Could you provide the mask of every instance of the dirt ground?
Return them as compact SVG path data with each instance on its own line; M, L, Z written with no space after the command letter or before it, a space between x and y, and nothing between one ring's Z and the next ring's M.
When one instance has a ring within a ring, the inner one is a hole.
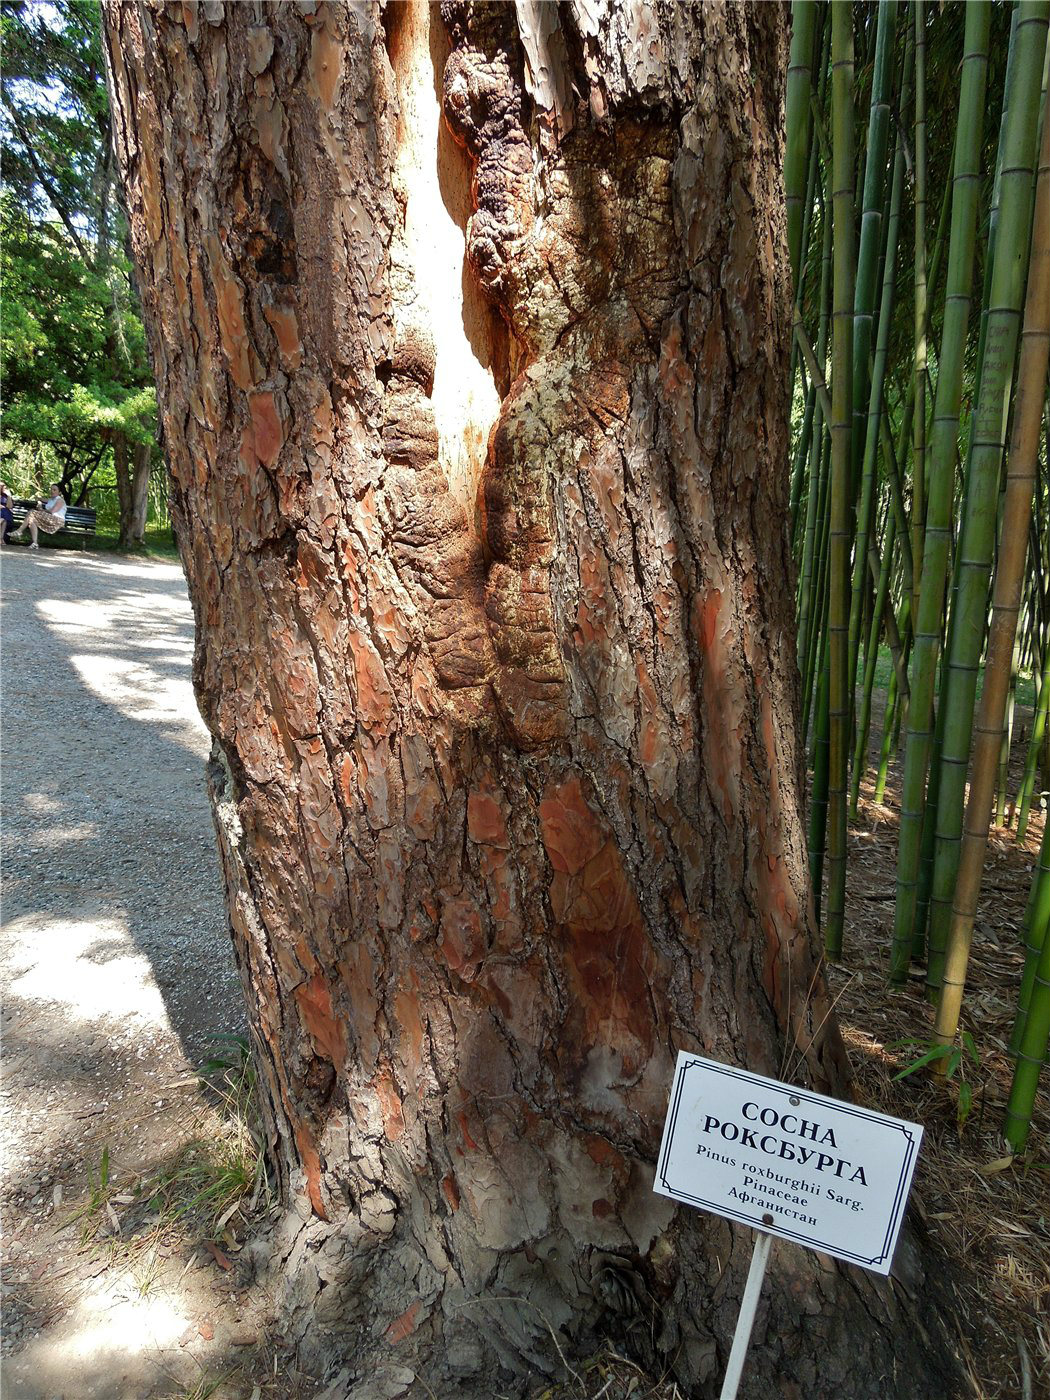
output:
M240 990L229 946L202 766L208 743L191 692L192 618L179 565L66 551L10 549L2 557L3 848L5 873L0 971L3 987L2 1185L3 1400L255 1400L320 1396L272 1329L270 1300L237 1259L267 1210L265 1183L243 1112L251 1087L237 1038L244 1032ZM892 789L886 805L865 798L852 838L846 963L830 973L862 1098L927 1127L912 1202L913 1217L941 1253L957 1299L959 1347L980 1397L1025 1400L1050 1393L1050 1227L1048 1201L1050 1106L1044 1091L1026 1164L1005 1166L999 1126L1009 1082L1008 1041L1019 966L1017 935L1042 825L1035 821L1023 848L1005 831L994 837L965 1016L981 1060L969 1069L974 1108L960 1125L956 1089L923 1076L892 1079L916 1052L898 1041L928 1035L933 1020L917 979L893 997L884 992L893 890L897 812ZM547 1395L675 1396L676 1391L609 1352ZM208 1059L226 1061L203 1082L197 1070Z

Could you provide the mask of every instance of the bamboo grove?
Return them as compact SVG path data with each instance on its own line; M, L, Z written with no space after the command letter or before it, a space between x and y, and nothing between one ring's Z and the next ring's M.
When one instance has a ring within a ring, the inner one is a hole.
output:
M1050 121L1047 116L1047 2L1006 4L795 0L787 96L786 184L789 251L794 281L792 535L798 570L798 642L803 728L812 767L809 840L812 882L828 958L843 959L847 887L847 833L864 783L883 802L892 759L899 759L902 787L889 981L900 986L919 964L936 1014L934 1048L955 1043L991 823L1009 826L1022 841L1050 783L1050 480L1047 469L1047 366L1050 343ZM1044 834L1021 938L1026 952L1013 1045L1017 1065L1004 1131L1013 1152L1024 1149L1050 1025L1050 846ZM1030 678L1035 699L1021 784L1011 783L1009 765L1019 679ZM880 735L873 705L880 668L888 672Z

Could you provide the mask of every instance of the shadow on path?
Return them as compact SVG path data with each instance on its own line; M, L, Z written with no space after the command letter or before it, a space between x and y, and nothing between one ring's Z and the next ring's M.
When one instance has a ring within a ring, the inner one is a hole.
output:
M4 874L2 972L8 1083L17 1085L9 1171L24 1176L76 1134L72 1126L152 1080L162 1085L206 1058L214 1035L243 1029L242 996L227 932L215 841L202 772L209 742L192 693L193 620L179 565L46 551L36 555L13 549L2 556L3 648L0 681L4 727L2 790Z

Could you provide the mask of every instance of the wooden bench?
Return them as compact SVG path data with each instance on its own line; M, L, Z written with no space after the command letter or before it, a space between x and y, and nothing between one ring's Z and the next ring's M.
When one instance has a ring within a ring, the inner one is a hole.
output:
M96 510L85 507L67 506L64 526L55 535L67 533L83 540L96 533ZM36 501L23 499L15 499L12 505L12 511L15 521L15 529L19 528L30 510L36 507Z

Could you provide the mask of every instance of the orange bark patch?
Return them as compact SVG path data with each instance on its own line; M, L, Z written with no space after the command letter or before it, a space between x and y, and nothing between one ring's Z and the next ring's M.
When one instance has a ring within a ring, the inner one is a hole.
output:
M693 376L683 355L681 324L676 316L672 321L663 339L658 371L660 380L669 401L673 401L678 391L690 385Z
M451 971L468 981L472 981L477 973L478 965L486 950L479 911L466 899L451 899L442 906L440 924L439 947Z
M409 1337L416 1328L418 1315L421 1305L420 1301L416 1300L396 1319L387 1327L386 1336L391 1345L396 1345Z
M435 836L439 814L443 805L442 792L437 779L427 738L423 735L411 733L403 736L401 743L401 765L404 776L405 800L405 820L411 831L421 840L429 840Z
M326 1222L329 1218L322 1198L321 1185L321 1172L319 1156L316 1148L307 1136L305 1130L301 1127L296 1129L295 1136L301 1162L307 1182L308 1195L312 1208L317 1216Z
M274 332L282 358L288 369L298 369L302 358L302 346L295 311L289 307L273 305L264 308L264 314Z
M584 1142L585 1149L596 1165L601 1166L609 1165L617 1172L622 1171L626 1164L622 1155L606 1140L600 1137L589 1137Z
M333 107L342 72L342 50L337 41L323 28L318 28L312 36L310 65L313 78L322 106L328 111Z
M721 608L722 595L719 589L709 590L703 600L697 599L695 611L696 624L695 629L698 640L705 651L709 650L715 640L718 616Z
M238 284L221 266L212 269L215 276L216 307L220 328L220 339L229 361L231 376L239 389L248 390L254 384L253 358L244 317L242 298Z
M468 796L467 815L468 833L475 843L493 846L503 849L509 848L506 824L498 802L490 793L475 787Z
M458 1187L453 1176L450 1174L444 1177L442 1183L442 1189L449 1204L450 1208L454 1211L458 1209L460 1205L460 1195Z
M772 916L767 916L763 921L766 939L763 957L762 982L764 990L774 1008L779 1011L781 1007L781 986L780 965L781 943Z
M285 130L285 113L281 103L271 93L265 93L255 103L254 108L256 129L260 148L268 160L278 169L286 173L287 168L284 150ZM268 84L272 89L272 81ZM262 85L257 82L257 88Z
M342 985L350 1006L350 1022L352 1029L352 1041L355 1046L355 1058L366 1071L377 1062L379 1049L376 1027L378 1008L375 987L375 971L373 958L362 940L347 946L342 954Z
M457 1120L459 1124L463 1140L468 1149L473 1151L477 1151L479 1145L473 1138L468 1128L466 1114L462 1112L457 1115Z
M342 1028L336 1019L333 1011L329 986L319 973L295 989L295 995L303 1021L319 1054L338 1068L344 1063L345 1055Z
M354 658L357 687L356 701L359 720L366 728L379 734L386 732L391 713L393 697L383 666L378 654L368 638L359 631L351 629L348 638Z
M395 1088L392 1076L384 1069L376 1079L374 1085L376 1094L380 1104L384 1122L384 1131L389 1141L396 1141L404 1131L405 1125L402 1109L402 1102Z
M566 782L549 788L539 807L539 812L543 841L552 865L556 871L575 875L593 858L605 843L605 837L599 820L587 804L579 780L574 777Z
M605 615L608 586L604 558L588 539L580 542L580 598L577 615L577 630L581 641L584 646L606 639Z
M568 937L568 958L575 1009L583 1018L580 1045L615 1044L622 1057L625 1071L631 1071L652 1044L651 987L659 963L650 943L638 901L615 840L606 840L573 873L556 869L549 891L552 910ZM573 849L574 864L581 848L578 844Z
M256 456L260 462L267 466L272 465L279 453L284 441L283 429L277 410L274 394L268 391L250 394L249 399L254 439L254 448Z
M496 847L486 846L481 849L480 863L489 899L489 915L496 928L492 946L507 948L519 932L519 922L515 913L515 880L510 870L507 852Z
M352 805L353 800L355 771L352 757L348 754L343 757L339 769L339 778L340 788L344 801L348 806Z
M408 1053L406 1057L414 1067L418 1067L424 1032L420 1012L419 1001L415 991L404 989L395 994L394 1009L396 1018L406 1033Z

